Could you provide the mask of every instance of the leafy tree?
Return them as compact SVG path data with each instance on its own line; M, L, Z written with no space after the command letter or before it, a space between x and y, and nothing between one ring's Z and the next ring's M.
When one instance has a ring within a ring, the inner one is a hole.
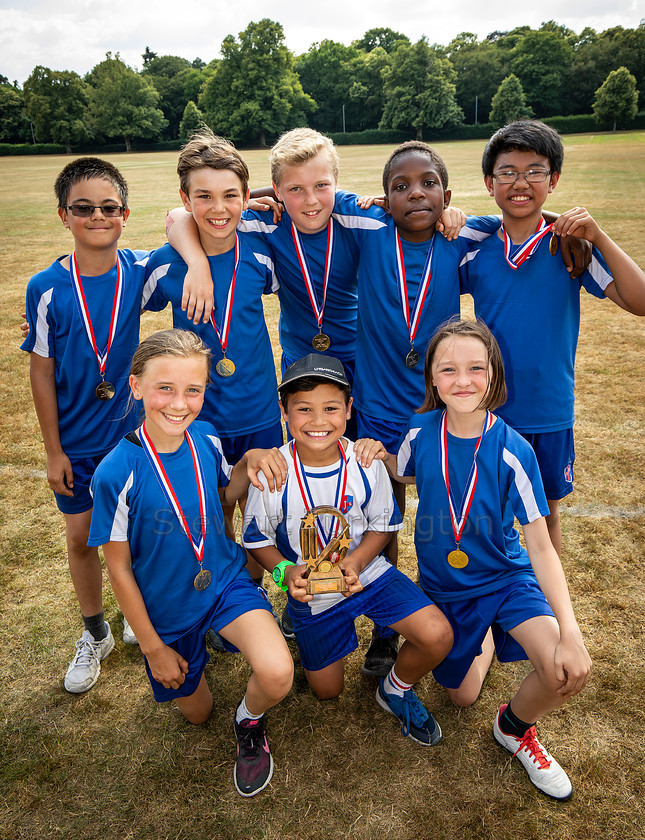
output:
M85 140L89 134L86 121L87 88L80 76L72 71L55 71L42 66L36 66L24 85L24 97L26 114L33 124L37 140L41 142L51 141L65 145L67 153L71 153L71 145Z
M316 102L317 108L310 121L312 127L322 131L335 132L342 130L343 121L342 116L344 104L347 110L354 105L350 100L349 91L353 83L353 69L350 61L360 55L356 49L330 40L324 40L313 44L306 53L298 57L295 66L304 92Z
M471 33L461 33L448 45L448 54L456 74L456 97L458 105L462 108L467 122L475 123L475 97L477 97L477 122L488 122L492 98L506 73L503 53L490 41L486 40L479 44L475 35Z
M0 142L13 143L23 143L30 141L30 129L24 106L24 97L21 91L6 83L0 83Z
M365 33L361 39L354 41L352 45L358 49L370 52L376 48L382 48L388 54L394 52L400 43L410 44L409 38L405 35L386 27L371 28Z
M349 99L351 103L350 120L351 130L362 130L370 128L377 128L382 117L385 105L385 98L383 80L383 68L389 65L391 59L382 47L376 47L368 53L361 53L350 62L351 76L354 80L349 89Z
M284 35L282 25L266 18L256 23L250 23L237 40L231 35L225 37L221 48L222 58L213 76L206 82L199 103L206 115L207 122L218 132L242 140L256 139L265 146L267 134L276 135L283 131L306 123L306 113L315 109L315 102L304 92L294 67L294 58L284 43Z
M87 77L89 88L89 100L88 117L93 130L107 138L124 137L127 151L131 151L131 142L133 138L157 138L168 123L157 106L159 95L150 80L140 75L126 65L116 53L114 59L109 51L105 60L94 67Z
M594 115L598 123L604 125L613 124L613 132L618 124L624 124L635 117L637 113L638 92L636 88L636 79L625 67L621 67L617 70L611 71L602 85L598 88L593 106Z
M205 124L204 115L193 101L190 101L186 104L179 128L179 138L182 143L186 143L195 131Z
M196 57L191 63L191 67L197 70L201 71L207 66L205 62L200 58Z
M143 54L142 55L143 64L144 70L148 67L151 62L157 57L157 53L150 50L147 45Z
M142 75L150 79L159 95L158 106L161 110L168 123L164 133L165 138L175 139L178 135L180 122L187 103L190 98L196 101L199 89L190 97L186 94L187 78L190 74L200 73L191 68L190 62L180 56L164 55L151 59L144 68Z
M514 74L510 74L501 83L491 102L490 122L497 126L502 126L517 120L529 118L533 115L532 109L527 106L525 97L521 82Z
M566 80L573 61L573 50L567 39L559 32L549 29L527 32L514 49L511 62L511 71L520 79L528 103L540 117L564 113L566 108Z
M422 139L423 128L441 128L459 124L463 119L463 114L455 99L454 72L449 60L443 57L438 49L428 46L427 39L423 38L415 44L399 46L393 55L391 64L383 68L385 107L379 128L416 128L417 139Z

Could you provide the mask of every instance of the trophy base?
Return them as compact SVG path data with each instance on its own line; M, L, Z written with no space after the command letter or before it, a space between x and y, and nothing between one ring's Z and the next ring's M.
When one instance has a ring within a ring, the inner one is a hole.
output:
M307 593L312 595L348 592L348 589L344 577L339 570L334 569L333 573L321 573L311 572L307 581Z

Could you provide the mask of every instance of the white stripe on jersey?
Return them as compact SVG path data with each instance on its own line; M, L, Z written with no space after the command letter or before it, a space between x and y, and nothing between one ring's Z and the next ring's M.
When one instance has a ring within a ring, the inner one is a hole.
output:
M171 267L171 262L157 267L150 275L146 281L143 289L141 303L141 308L143 309L152 295L155 291L158 285L159 280L167 274ZM142 260L140 264L144 264Z
M528 523L535 521L543 516L534 495L532 486L528 476L521 463L516 456L504 447L502 454L503 460L515 472L515 484L525 509Z
M399 448L397 455L397 474L401 476L405 476L405 468L406 468L411 456L411 443L416 437L421 429L417 427L410 430Z
M213 444L219 452L221 456L221 467L224 474L230 479L233 467L229 465L224 455L221 443L219 437L213 435L207 434L206 436Z
M610 273L606 271L600 262L592 255L592 260L587 269L598 286L604 291L605 291L607 287L614 279Z
M470 251L464 256L459 265L460 268L464 266L468 262L474 259L478 254L480 250L474 250Z
M460 230L458 237L464 238L470 241L474 241L478 242L483 240L494 234L489 231L483 231L467 225Z
M256 259L259 263L267 267L271 273L272 282L271 289L274 294L279 290L279 282L275 272L275 268L274 261L267 255L261 253L253 252Z
M387 226L385 222L370 217L338 214L334 212L332 215L335 220L339 222L343 227L353 229L375 230L383 228Z
M268 224L258 219L241 219L236 229L241 232L250 232L271 234L277 230L277 225L273 224Z
M53 287L42 294L39 301L37 309L37 320L35 328L36 338L33 350L39 356L47 358L50 356L49 343L49 327L47 321L47 312L53 293Z
M132 471L118 496L117 504L110 534L110 541L121 542L127 542L129 538L128 534L129 508L126 500L128 491L131 489L134 479L134 475Z

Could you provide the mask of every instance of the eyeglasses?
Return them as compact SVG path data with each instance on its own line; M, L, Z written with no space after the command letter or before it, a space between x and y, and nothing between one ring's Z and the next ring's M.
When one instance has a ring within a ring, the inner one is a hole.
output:
M122 206L114 204L96 205L78 203L63 207L77 217L91 217L95 210L100 210L104 217L121 217L126 208Z
M553 173L549 170L538 168L522 172L518 172L514 170L501 170L491 176L500 184L514 184L520 176L524 176L525 180L529 183L538 183L544 181Z

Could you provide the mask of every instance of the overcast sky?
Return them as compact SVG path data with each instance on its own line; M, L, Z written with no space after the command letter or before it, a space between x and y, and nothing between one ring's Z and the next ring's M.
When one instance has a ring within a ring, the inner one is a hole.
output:
M635 0L615 0L612 5L603 0L570 0L566 3L544 0L539 3L498 2L494 5L475 0L444 2L377 0L308 0L285 0L279 3L244 0L225 4L191 0L111 0L105 4L83 0L0 0L0 73L22 84L37 64L57 70L70 69L82 75L103 59L107 51L119 52L125 62L136 69L141 69L141 55L147 45L155 53L179 55L191 60L198 56L207 62L218 56L222 39L229 34L236 35L250 23L268 17L283 24L287 46L296 54L304 52L315 42L330 39L348 44L372 27L389 27L407 35L413 42L425 34L431 43L447 44L458 32L469 31L482 38L494 30L508 30L524 24L535 28L551 18L579 33L587 25L599 31L618 25L636 29L645 13L645 6Z

